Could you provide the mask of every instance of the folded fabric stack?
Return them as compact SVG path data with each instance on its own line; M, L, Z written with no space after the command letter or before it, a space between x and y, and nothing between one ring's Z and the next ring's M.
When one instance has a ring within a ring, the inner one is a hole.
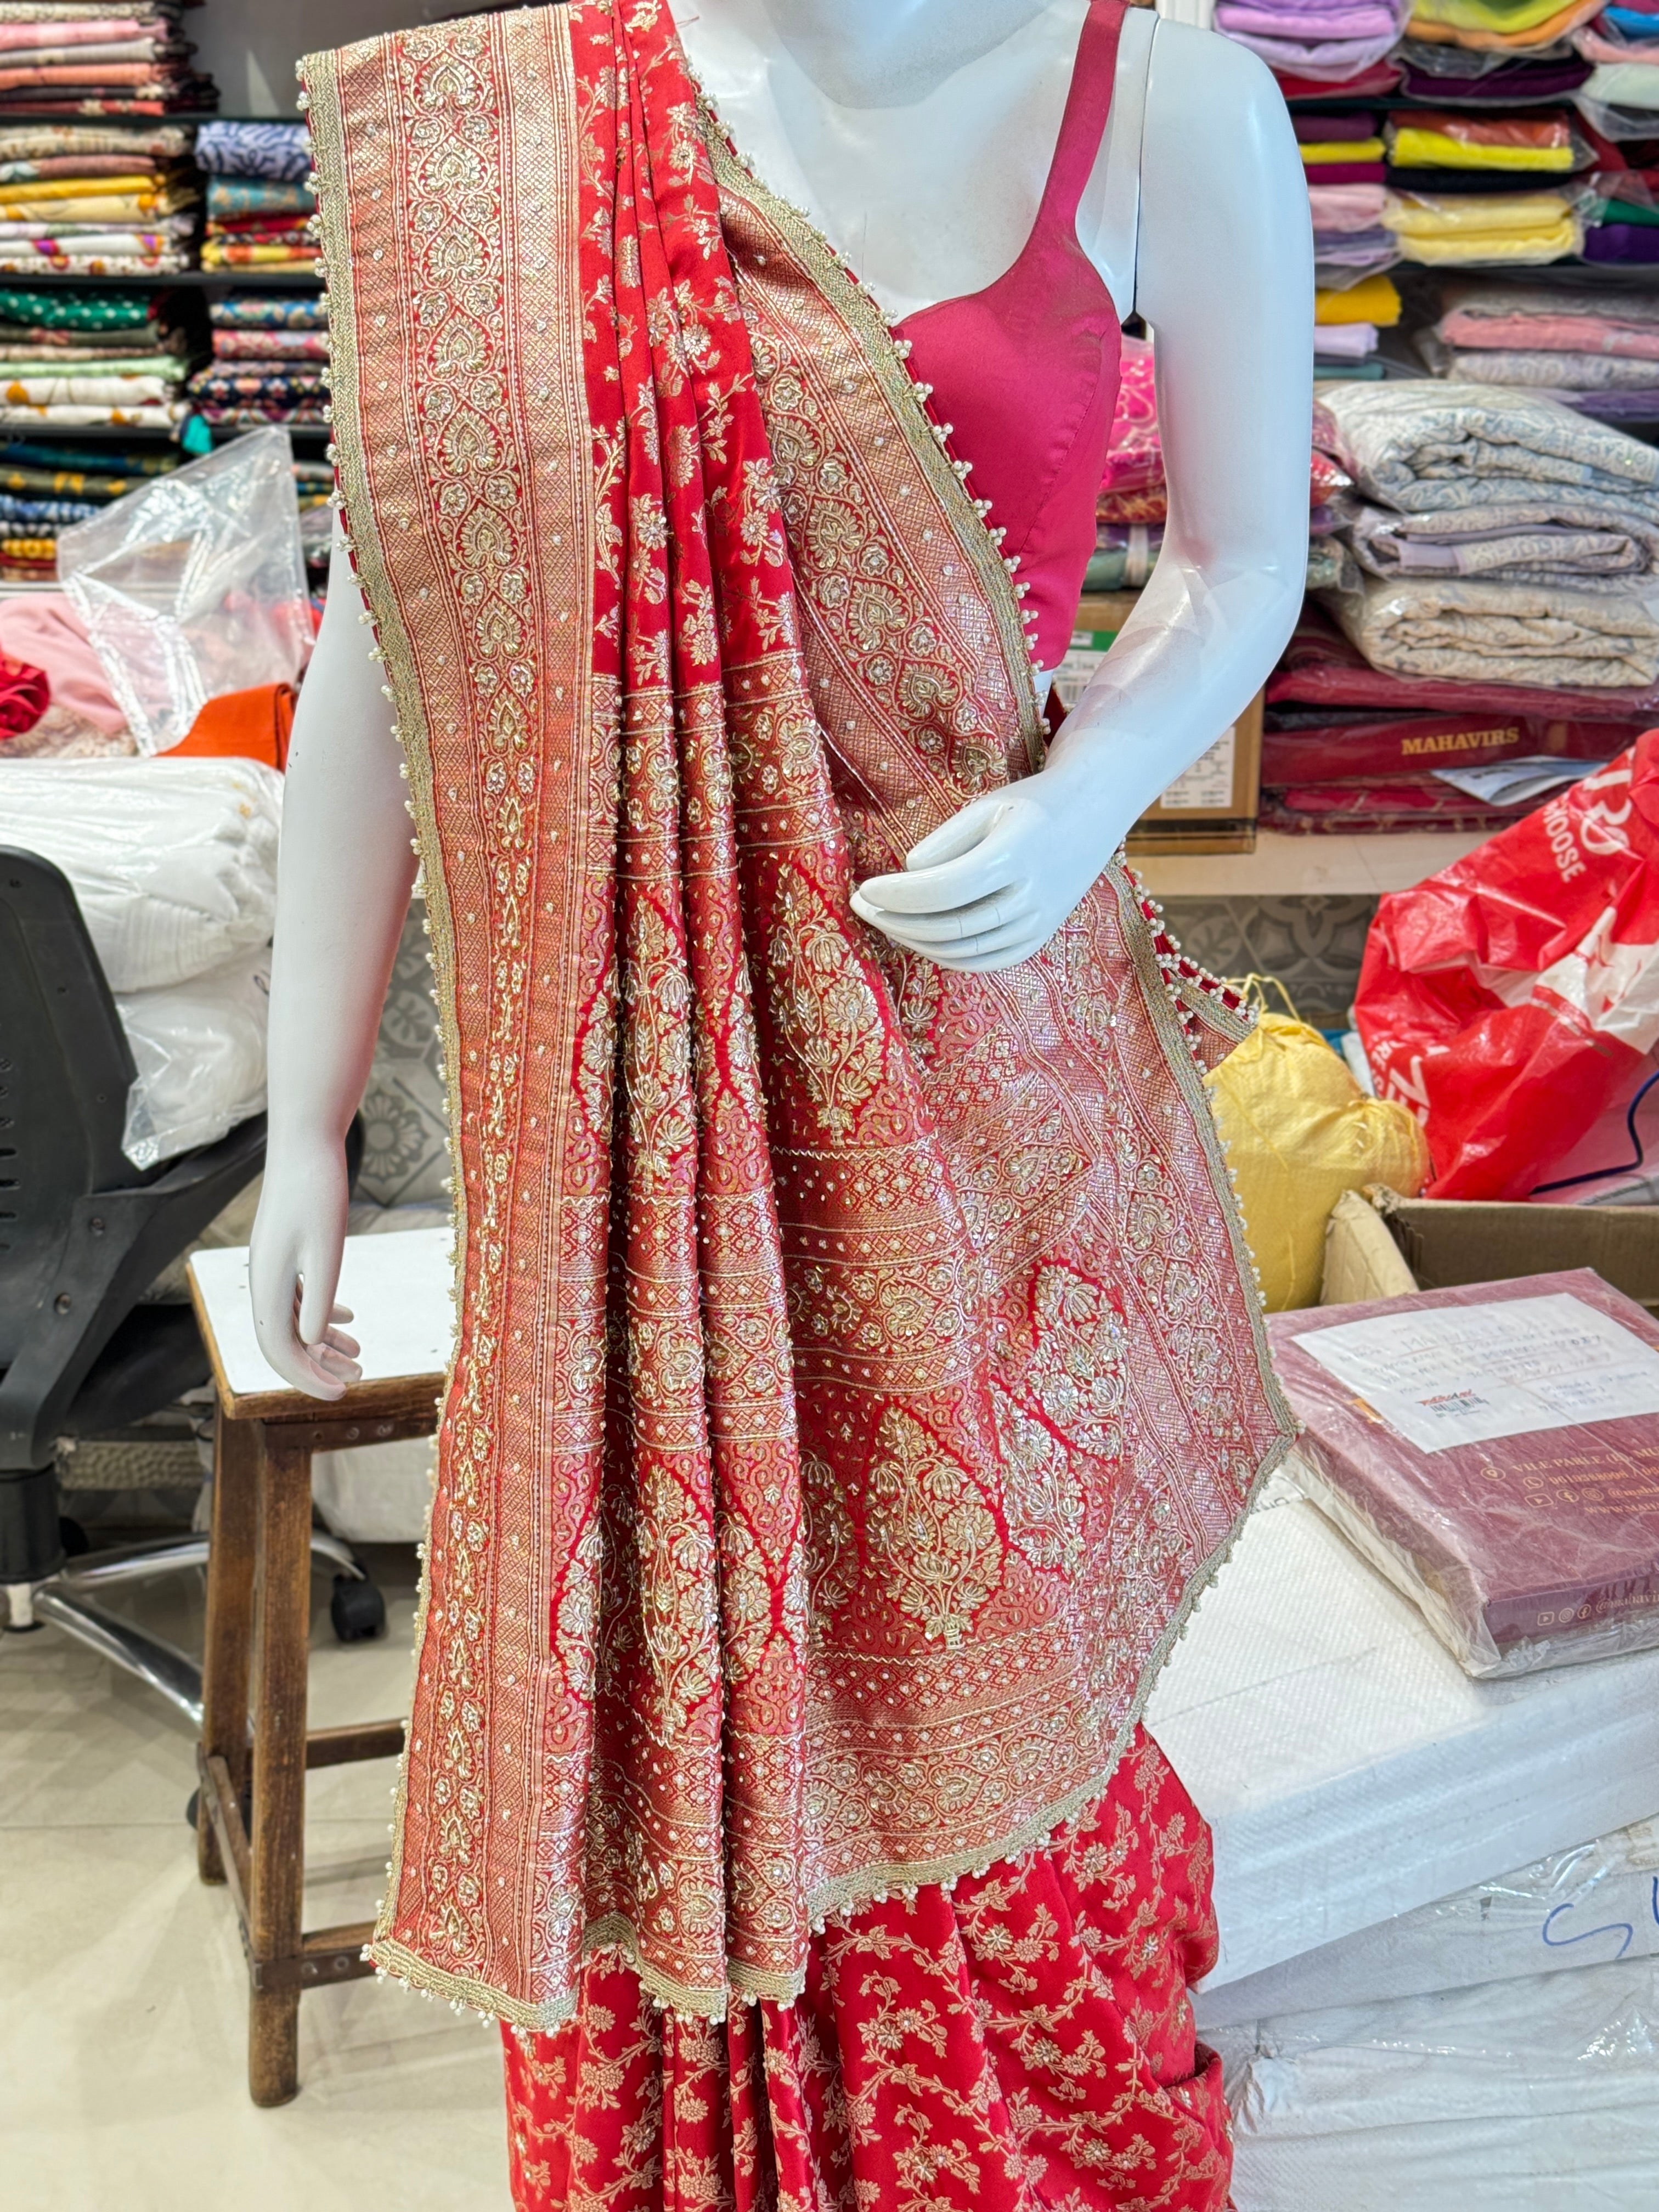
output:
M1593 195L1583 250L1586 261L1628 266L1659 264L1659 168L1623 167L1597 171L1587 180ZM1649 119L1659 133L1659 115Z
M168 429L188 412L182 396L188 364L185 338L172 324L167 301L146 292L96 292L77 295L65 289L0 289L0 427L49 426L64 428L103 424Z
M307 182L311 168L310 137L304 124L212 122L199 129L196 148L197 162L208 174L207 226L201 264L207 269L310 270L319 252L307 234L316 200Z
M1659 666L1659 451L1552 401L1492 385L1421 381L1383 385L1322 384L1317 390L1316 438L1346 469L1364 497L1340 533L1367 578L1361 591L1330 594L1325 603L1372 665L1401 673L1598 690L1653 685Z
M1401 675L1376 668L1310 604L1266 690L1261 820L1267 827L1304 834L1385 833L1415 829L1488 832L1544 803L1588 764L1615 757L1652 721L1654 694Z
M1380 331L1397 325L1403 307L1397 287L1386 274L1375 274L1360 281L1334 287L1322 286L1316 292L1314 344L1316 375L1380 378L1382 369L1370 358L1376 354Z
M1659 135L1654 111L1659 110L1659 8L1655 0L1620 0L1620 4L1607 7L1573 31L1572 44L1590 69L1579 96L1588 118L1612 137Z
M0 446L0 580L49 581L56 574L57 538L70 524L90 519L112 501L140 488L146 479L179 466L179 455L170 452L77 448L14 436Z
M1347 82L1383 60L1400 37L1411 0L1218 0L1214 13L1215 27L1262 58L1279 72L1316 86Z
M1292 118L1307 176L1319 282L1338 286L1392 264L1400 258L1393 236L1382 228L1383 191L1382 142L1370 112L1295 112Z
M1426 44L1407 39L1399 51L1402 93L1410 99L1429 102L1450 101L1463 108L1504 109L1565 99L1576 94L1591 74L1590 64L1558 48L1544 58L1508 58L1492 52L1476 56L1454 46Z
M191 64L195 47L181 35L181 0L138 0L131 6L112 5L106 0L7 0L0 26L0 112L157 115L215 106L216 90Z
M1543 54L1598 13L1604 0L1417 0L1407 26L1408 38L1418 45L1449 46L1519 58Z
M15 121L0 115L0 272L130 276L179 272L194 264L193 238L200 198L185 126Z
M1438 320L1414 335L1414 345L1437 377L1536 391L1606 422L1659 421L1659 295L1632 290L1589 289L1561 283L1516 285L1476 280L1450 286L1442 292Z
M190 393L200 412L211 423L249 427L261 423L320 424L326 419L327 309L321 295L236 293L212 306L213 361L191 380Z

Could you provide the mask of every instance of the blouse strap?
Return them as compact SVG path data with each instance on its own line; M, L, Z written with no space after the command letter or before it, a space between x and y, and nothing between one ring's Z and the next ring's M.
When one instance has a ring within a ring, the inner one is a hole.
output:
M1081 33L1065 109L1038 215L1037 228L1054 224L1072 225L1103 142L1113 97L1118 46L1124 15L1132 0L1091 0Z

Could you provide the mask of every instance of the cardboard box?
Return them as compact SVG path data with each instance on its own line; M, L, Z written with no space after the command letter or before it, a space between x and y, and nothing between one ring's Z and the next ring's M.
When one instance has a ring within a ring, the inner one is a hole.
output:
M1659 1206L1581 1206L1404 1199L1389 1191L1368 1191L1422 1290L1437 1289L1586 1267L1650 1311L1659 1313Z
M1260 786L1263 699L1259 693L1238 718L1143 816L1128 839L1130 854L1248 852L1254 849ZM1071 647L1053 680L1061 702L1069 711L1090 680L1139 597L1133 592L1087 596L1080 603Z

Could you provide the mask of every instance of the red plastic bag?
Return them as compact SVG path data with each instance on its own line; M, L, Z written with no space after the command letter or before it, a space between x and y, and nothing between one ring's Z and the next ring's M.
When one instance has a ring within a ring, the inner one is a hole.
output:
M1434 877L1382 901L1368 939L1354 1013L1379 1094L1408 1105L1423 1121L1434 1167L1428 1196L1468 1200L1527 1198L1633 1081L1659 1040L1659 730L1650 730L1632 749Z

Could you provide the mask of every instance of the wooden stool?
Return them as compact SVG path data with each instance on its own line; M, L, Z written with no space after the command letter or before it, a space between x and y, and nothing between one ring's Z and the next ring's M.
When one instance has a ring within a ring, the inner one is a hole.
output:
M211 1356L217 1402L199 1767L198 1864L203 1881L229 1886L250 1975L249 2089L256 2106L280 2106L297 2094L298 2005L304 1990L373 1972L362 1954L372 1923L303 1930L305 1772L310 1769L394 1755L403 1749L404 1723L391 1720L307 1731L313 1453L434 1433L451 1334L447 1231L349 1238L339 1290L363 1346L363 1381L335 1403L319 1401L288 1387L264 1363L252 1333L244 1249L202 1252L191 1263L191 1298Z

